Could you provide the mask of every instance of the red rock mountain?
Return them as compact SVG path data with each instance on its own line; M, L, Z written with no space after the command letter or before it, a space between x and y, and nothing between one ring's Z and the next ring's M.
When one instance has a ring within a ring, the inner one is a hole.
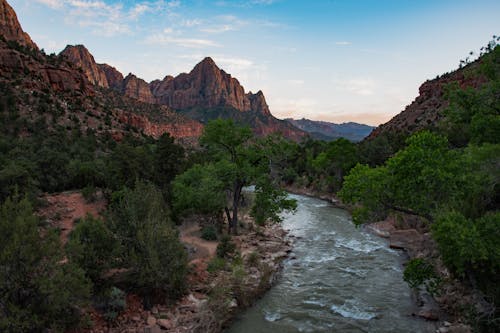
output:
M475 62L455 71L425 82L419 87L419 96L400 113L386 123L376 127L366 139L369 140L384 134L398 134L407 135L423 129L435 126L443 117L443 111L448 105L445 95L445 86L455 81L461 88L472 87L477 87L485 82L485 78L478 75L473 75L467 74L467 71L472 72L474 67L478 66L478 62Z
M258 111L266 114L270 114L269 110L262 92L260 92L255 95L250 93L246 94L243 88L238 81L229 74L218 68L214 61L209 56L194 67L190 73L183 73L174 78L168 75L162 82L152 82L153 93L159 103L167 105L175 109L181 110L196 107L214 108L215 107L231 107L242 112L251 111Z
M108 81L105 73L98 65L95 61L94 58L87 49L87 48L82 45L78 45L74 46L69 45L59 54L65 57L71 62L75 64L78 67L82 69L89 82L95 85L107 88L109 87Z
M297 140L307 134L288 123L277 119L271 115L262 90L255 94L247 93L237 80L219 68L211 58L205 58L188 73L183 73L175 77L168 75L162 80L156 80L148 83L131 73L124 78L122 74L113 67L106 64L96 64L94 59L84 46L78 46L68 46L61 54L81 68L90 82L105 88L110 87L128 97L133 98L145 103L165 105L203 123L213 118L232 118L241 123L250 125L258 135L265 135L276 132L280 132L290 138Z
M24 120L16 125L20 135L29 135L35 123L50 130L54 128L78 129L84 133L89 130L99 134L110 135L118 140L128 133L136 134L143 133L157 138L166 132L186 142L192 142L201 135L204 126L199 122L188 118L172 110L166 106L151 104L154 100L146 82L130 76L126 81L117 70L107 65L97 65L93 57L83 46L67 47L60 56L47 55L39 50L28 35L22 30L15 13L5 0L0 0L0 97L8 96L10 105L14 105L18 118ZM134 95L134 99L122 95L111 89L96 89L96 86L124 89L128 95ZM147 99L149 95L148 103L141 103L138 99ZM146 89L145 98L140 94ZM14 44L9 41L18 42Z
M104 73L106 77L107 81L109 87L116 90L120 90L124 78L122 74L116 68L111 66L107 64L98 64L98 66Z
M33 42L28 34L24 32L18 20L15 12L11 6L4 0L0 0L0 34L5 40L10 41L15 41L21 45L36 49L38 49L37 45Z
M123 80L120 91L126 96L137 99L139 101L152 104L156 102L154 97L147 82L135 76L135 75L131 73Z

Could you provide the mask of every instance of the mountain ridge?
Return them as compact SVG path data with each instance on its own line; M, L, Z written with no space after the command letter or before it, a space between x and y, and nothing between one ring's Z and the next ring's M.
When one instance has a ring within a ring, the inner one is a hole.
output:
M301 129L309 133L314 138L327 141L331 141L340 138L344 138L354 142L360 141L370 134L370 133L375 127L363 124L352 122L345 122L340 124L324 121L317 121L304 118L298 119L286 118L284 120Z
M244 125L249 125L257 135L266 135L271 133L278 132L289 138L297 141L306 136L305 132L286 122L275 118L270 111L263 92L259 90L257 93L246 92L238 80L218 67L214 60L210 57L206 57L202 60L188 73L181 73L177 76L167 75L161 80L154 80L149 83L131 73L125 77L115 68L107 64L97 64L89 51L82 45L68 45L60 54L79 67L90 81L103 88L111 88L124 95L146 103L164 105L203 123L216 118L230 118ZM95 79L96 75L100 79Z

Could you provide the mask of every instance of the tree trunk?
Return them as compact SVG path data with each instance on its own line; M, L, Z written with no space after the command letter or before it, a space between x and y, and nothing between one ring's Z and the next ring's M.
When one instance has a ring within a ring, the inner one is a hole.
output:
M231 233L231 225L232 221L229 209L226 205L225 210L225 212L227 217L228 223L228 233Z
M241 183L237 181L234 184L233 201L232 214L232 218L230 222L230 231L233 235L237 235L238 219L238 207L240 202L242 187L243 187Z

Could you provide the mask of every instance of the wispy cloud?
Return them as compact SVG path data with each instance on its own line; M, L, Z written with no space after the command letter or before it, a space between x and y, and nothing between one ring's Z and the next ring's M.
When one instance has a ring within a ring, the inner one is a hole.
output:
M145 44L154 45L176 45L181 46L187 48L193 48L216 47L221 46L212 40L196 38L185 38L174 36L170 34L166 33L158 33L147 37L144 41Z
M37 2L47 6L51 8L57 9L55 8L60 8L64 5L64 1L62 0L34 0Z
M221 0L214 3L218 6L229 7L243 7L262 6L266 6L271 5L281 0L248 0L234 1L236 0L229 1L225 0Z
M348 41L339 41L335 42L335 44L341 46L345 46L352 45L352 43Z
M133 31L131 23L138 20L142 16L148 13L161 12L171 13L176 8L180 6L180 1L176 0L168 1L164 0L142 1L135 2L132 6L125 7L122 3L113 3L108 1L96 0L35 0L39 3L54 9L64 11L66 15L65 20L67 24L93 28L92 33L98 35L111 37L122 34L131 34Z

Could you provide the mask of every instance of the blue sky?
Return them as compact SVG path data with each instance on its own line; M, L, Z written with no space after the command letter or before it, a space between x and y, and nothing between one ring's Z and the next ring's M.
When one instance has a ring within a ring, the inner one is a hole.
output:
M132 72L148 81L188 71L206 56L211 56L222 69L236 77L248 91L263 90L272 113L279 117L305 118L338 122L355 121L375 125L385 122L398 113L418 95L418 86L426 80L456 68L460 60L487 43L493 34L500 34L500 1L396 0L326 0L322 1L278 0L140 0L7 0L14 8L23 27L46 53L59 52L68 44L85 44L98 62L105 62L116 67L125 75Z

